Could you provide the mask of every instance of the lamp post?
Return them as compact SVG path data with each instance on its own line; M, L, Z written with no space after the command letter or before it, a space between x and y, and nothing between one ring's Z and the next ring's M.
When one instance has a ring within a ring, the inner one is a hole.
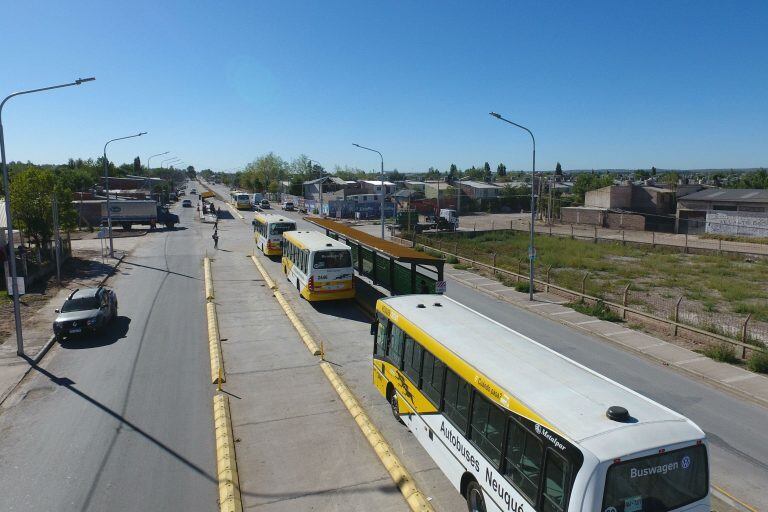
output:
M527 128L509 120L494 112L489 112L490 115L500 120L526 131L530 135L533 144L532 161L531 190L531 212L530 235L529 260L529 265L530 269L529 276L529 300L533 302L534 294L534 271L535 249L534 241L535 225L535 194L534 189L536 153L536 147L535 138L532 132Z
M114 252L111 217L111 205L109 193L109 184L108 163L106 151L109 144L113 142L141 136L148 132L140 132L140 133L128 136L111 139L105 143L103 153L103 160L105 184L105 189L107 200L107 208L108 228L110 251L110 257L114 259Z
M147 160L147 171L149 172L151 168L149 164L150 164L151 159L155 157L165 155L169 153L169 151L167 151L165 152L149 156Z
M165 163L174 163L181 160L177 157L173 157L161 161L161 169L162 169Z
M381 160L381 171L380 175L381 191L380 215L381 223L381 238L384 239L385 237L385 232L384 221L385 217L384 212L384 197L385 193L384 176L384 168L383 155L378 151L374 149L359 145L360 144L353 143L353 146L376 153L380 156Z
M14 315L17 345L17 356L24 356L22 328L20 313L19 291L18 289L14 242L10 202L10 194L8 170L6 159L4 138L2 122L2 110L6 102L13 97L28 94L72 86L95 80L95 76L84 79L78 79L73 82L64 84L29 90L19 91L11 94L4 98L0 105L0 153L2 162L3 182L3 188L5 195L5 201L7 228L7 242L9 249L7 256L9 260L9 267L11 275L11 291L13 296L14 308Z

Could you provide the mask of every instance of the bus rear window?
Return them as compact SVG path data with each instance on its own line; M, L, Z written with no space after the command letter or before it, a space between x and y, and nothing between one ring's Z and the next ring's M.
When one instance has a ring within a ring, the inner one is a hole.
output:
M326 251L320 251L314 254L313 269L319 269L348 268L352 266L350 252L346 250L328 250Z
M706 449L704 445L697 445L665 453L621 462L612 465L608 470L602 510L620 512L663 512L670 511L704 498L708 492L708 470Z
M271 225L270 234L273 235L279 235L287 231L295 231L297 226L293 223L275 223Z

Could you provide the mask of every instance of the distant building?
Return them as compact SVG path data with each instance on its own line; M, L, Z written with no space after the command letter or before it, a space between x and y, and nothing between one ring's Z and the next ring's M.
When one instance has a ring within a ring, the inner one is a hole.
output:
M382 193L382 181L378 180L359 180L358 182L362 190L360 191L363 193ZM388 181L383 182L384 193L388 195L394 192L396 187L395 183Z
M482 182L478 181L462 180L456 182L461 188L463 194L473 199L489 199L498 197L503 189L497 185L492 183Z
M676 211L677 231L681 233L707 233L746 236L768 237L768 190L762 189L728 189L712 188L692 193L679 198Z
M448 196L453 196L455 192L455 188L443 181L424 181L424 194L427 199L435 199L439 197L441 200Z
M653 186L640 186L632 184L613 185L590 191L585 194L585 202L584 206L589 207L608 209L619 209L631 212L660 215L672 215L675 211L676 191Z

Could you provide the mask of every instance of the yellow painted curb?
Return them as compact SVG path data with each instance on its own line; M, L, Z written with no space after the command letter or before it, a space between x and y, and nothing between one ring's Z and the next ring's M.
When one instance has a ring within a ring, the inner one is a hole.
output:
M266 283L273 292L275 297L303 341L311 353L316 356L321 355L321 351L318 345L299 319L288 302L284 298L262 264L259 261L257 257L252 255L251 258L262 275Z
M241 214L240 214L238 210L233 207L228 203L226 203L229 209L237 216L242 220L244 220L244 216Z
M343 402L396 485L404 497L411 511L416 512L434 512L433 508L423 493L419 490L410 474L394 453L382 435L374 425L353 394L328 362L321 361L320 366L333 387ZM250 256L267 284L273 291L275 297L313 355L321 355L321 351L301 321L279 291L274 282L256 256Z
M226 381L221 350L216 307L213 302L206 302L206 309L208 327L209 349L211 364L211 380L214 384L218 383L220 378L222 383Z
M213 280L212 279L210 259L209 257L204 257L204 267L205 289L206 300L213 300L214 298Z
M409 472L394 453L382 435L374 425L357 400L329 363L322 361L320 365L324 373L352 416L407 502L412 511L426 512L434 510L424 494L419 490Z
M217 464L217 472L219 491L219 504L221 512L243 512L237 467L228 396L219 393L213 397L213 406Z

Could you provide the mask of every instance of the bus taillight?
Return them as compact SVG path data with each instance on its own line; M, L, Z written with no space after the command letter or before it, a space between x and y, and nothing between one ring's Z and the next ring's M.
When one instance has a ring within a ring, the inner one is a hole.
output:
M310 276L308 282L308 288L310 292L314 292L314 276Z

